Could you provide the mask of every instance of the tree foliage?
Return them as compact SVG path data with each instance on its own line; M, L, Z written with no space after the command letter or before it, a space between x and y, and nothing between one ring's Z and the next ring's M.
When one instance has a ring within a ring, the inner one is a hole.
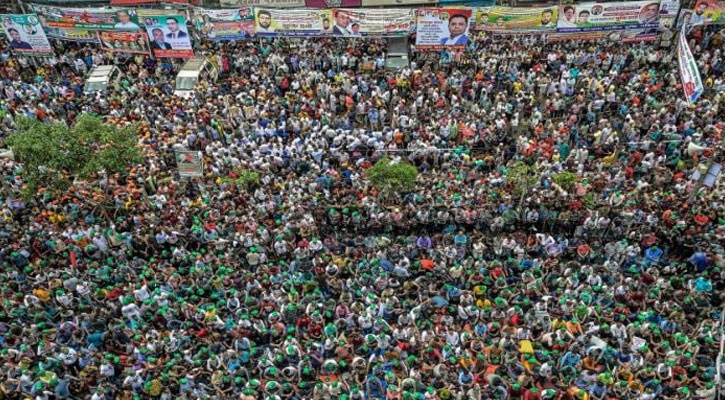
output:
M582 197L582 203L587 209L591 209L595 207L597 202L592 192L588 192L587 194Z
M73 126L69 127L60 122L48 124L34 118L21 118L17 120L18 133L11 135L6 142L12 148L15 155L23 164L23 178L26 183L25 194L30 196L40 188L52 190L64 190L76 179L89 179L104 171L108 174L123 173L132 165L142 161L141 153L137 145L137 137L134 125L118 128L114 125L105 123L101 118L88 114L83 114L77 118Z
M232 176L222 178L220 182L224 183L237 186L248 190L253 187L259 185L260 180L260 176L258 172L252 170L246 169L236 169L232 172Z
M507 170L506 177L507 181L513 185L515 194L519 195L526 191L531 187L534 186L538 178L537 172L535 167L527 165L526 163L519 161Z
M393 163L387 158L383 158L377 161L375 165L367 170L366 174L371 183L377 188L382 191L389 192L404 192L413 190L415 187L415 182L418 175L418 171L413 165L402 163Z
M573 188L577 181L579 177L575 173L568 171L563 172L559 173L553 175L553 179L556 183L558 185L564 190L569 191Z

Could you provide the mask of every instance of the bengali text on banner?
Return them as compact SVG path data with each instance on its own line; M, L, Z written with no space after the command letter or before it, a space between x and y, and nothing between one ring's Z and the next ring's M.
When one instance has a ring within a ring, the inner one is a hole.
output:
M100 42L102 47L105 51L122 53L139 54L145 54L150 55L151 53L146 33L143 32L98 31L98 39Z
M93 30L78 28L54 28L44 27L47 36L54 39L66 41L70 41L84 43L98 43L97 31Z
M305 0L220 0L220 6L223 7L233 8L252 7L286 8L300 8L305 7Z
M656 29L659 25L659 1L636 1L632 2L594 3L583 3L560 6L556 32L565 33L609 31L631 29Z
M332 10L303 9L299 10L285 10L254 8L255 18L255 35L266 37L283 36L328 36L333 34L333 25Z
M31 55L50 55L54 53L52 48L46 36L37 14L1 14L0 18L2 18L2 26L8 40L10 46L16 52Z
M361 0L305 0L305 5L310 8L329 8L352 7L361 7Z
M417 10L416 21L416 39L415 46L417 51L436 51L446 49L463 49L469 44L469 24L472 14L471 8L421 8Z
M143 23L146 29L152 51L155 57L184 58L190 58L194 56L185 16L174 11L156 10L139 10L139 18Z
M413 26L414 16L413 9L333 9L333 15L334 19L333 34L337 36L405 36L409 34Z
M688 103L694 103L704 91L704 88L696 61L687 42L686 33L687 28L683 24L678 40L677 52L680 74L684 93Z
M485 7L477 8L475 12L475 29L494 32L508 32L512 33L521 32L528 32L551 31L555 30L556 26L558 11L558 7L534 8L499 7Z
M660 5L660 10L659 14L660 20L660 28L672 29L680 8L680 4L679 0L661 0Z
M254 16L253 9L249 7L234 9L214 9L194 8L194 25L197 31L204 37L211 40L237 40L250 38L254 36Z
M33 11L39 14L43 25L52 28L75 28L93 30L112 30L135 31L141 30L136 12L132 9L117 9L113 10L99 9L71 8L65 8L39 5L33 4L31 7Z

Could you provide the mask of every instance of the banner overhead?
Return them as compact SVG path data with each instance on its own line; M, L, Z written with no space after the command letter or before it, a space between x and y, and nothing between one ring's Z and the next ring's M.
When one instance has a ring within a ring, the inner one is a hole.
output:
M659 25L659 11L660 5L659 1L636 1L632 2L596 3L583 3L571 5L559 6L559 15L557 25L557 32L568 33L606 31L630 29L656 29Z
M688 103L694 103L704 91L703 85L697 64L692 54L686 38L686 31L687 27L683 24L678 40L677 52L679 67L683 89Z
M155 57L184 58L190 58L194 56L192 49L185 16L172 11L156 10L139 10L139 18L144 23L149 40L151 49Z
M469 23L471 18L472 10L465 8L421 8L417 10L416 49L422 51L435 51L445 49L463 49L468 45L469 41L468 35L469 31Z
M180 177L188 178L189 177L203 177L203 160L199 151L176 151L175 156Z
M718 0L698 0L693 11L690 21L691 24L725 24L725 3Z
M219 10L213 9L194 8L194 23L196 30L204 37L211 40L236 40L250 38L254 36L254 16L253 9L249 7L244 8Z
M690 26L690 22L693 12L693 10L689 9L681 8L679 13L678 15L676 29L679 31L683 25L688 26Z
M660 27L670 29L672 29L680 8L680 4L679 0L662 0L660 3L660 10L659 14L660 22Z
M140 29L138 18L134 9L119 9L113 10L95 9L67 8L37 5L32 5L31 8L36 12L40 14L41 22L44 26L51 28L75 28L91 30L109 30L136 31Z
M535 8L493 7L476 8L475 29L494 32L526 32L549 31L555 30L557 21L558 11L558 7Z
M409 34L413 26L414 16L413 9L333 9L334 20L333 33L336 36L405 36Z
M79 28L52 28L44 27L44 31L46 32L46 36L52 38L60 40L87 43L98 43L97 31Z
M435 5L439 2L436 0L362 0L361 4L363 8L364 7L392 6L397 6L424 5Z
M283 10L254 8L255 18L255 35L266 37L281 36L327 36L333 34L333 25L332 10L310 10L306 9L296 10Z
M351 7L359 7L362 5L361 0L305 0L305 6L312 8L328 8Z
M220 7L227 7L239 8L244 7L256 7L279 8L290 8L305 7L305 0L220 0Z
M98 31L98 38L104 50L112 52L136 54L146 54L150 55L151 53L146 33L144 32L128 32L106 31Z
M36 14L1 14L0 18L2 18L2 26L8 40L9 44L16 52L35 55L50 55L54 53L42 27L39 19Z

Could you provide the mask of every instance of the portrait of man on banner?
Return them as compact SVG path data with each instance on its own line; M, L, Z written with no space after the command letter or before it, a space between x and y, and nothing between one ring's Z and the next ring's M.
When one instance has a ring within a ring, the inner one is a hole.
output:
M449 36L441 39L440 44L443 45L450 45L459 46L468 44L468 37L466 33L468 26L468 17L462 14L453 14L448 21L448 26Z

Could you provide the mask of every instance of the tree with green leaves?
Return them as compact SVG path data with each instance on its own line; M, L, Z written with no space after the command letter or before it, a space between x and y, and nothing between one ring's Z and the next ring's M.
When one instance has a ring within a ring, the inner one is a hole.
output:
M525 194L530 187L534 186L538 178L536 168L521 161L517 161L510 167L506 170L506 180L513 185L515 194Z
M529 193L530 188L534 186L539 178L537 170L535 166L529 165L521 161L516 161L506 172L506 180L513 185L514 193L520 197L518 208L521 212L525 197Z
M397 193L411 191L415 188L418 172L415 166L405 163L393 163L389 158L383 158L377 161L375 165L367 170L366 174L371 183L382 193L386 195L390 193Z
M560 187L566 191L571 191L574 187L578 180L578 175L572 172L568 171L564 171L553 175L553 179Z
M230 176L222 178L221 181L223 183L235 186L248 190L252 189L258 186L260 181L260 176L258 172L252 170L246 169L235 169L230 175Z
M124 173L134 164L142 161L141 153L137 145L137 138L135 126L127 126L119 128L114 125L105 123L101 118L88 114L81 114L71 128L60 122L49 124L34 118L20 118L16 121L18 132L8 137L6 142L14 152L15 156L23 165L22 177L26 184L23 196L30 197L41 188L51 191L65 190L77 179L84 180L96 177L103 173L107 174Z

